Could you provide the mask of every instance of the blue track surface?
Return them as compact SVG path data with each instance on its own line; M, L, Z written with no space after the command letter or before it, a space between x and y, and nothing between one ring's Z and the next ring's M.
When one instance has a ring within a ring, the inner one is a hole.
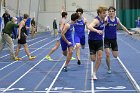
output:
M97 92L102 93L137 93L137 92L130 80L126 74L125 70L122 68L117 59L116 59L111 56L111 62L112 74L107 74L107 68L105 60L105 54L103 54L102 64L101 65L97 74L98 80L93 81L92 79L91 81L91 69L92 69L90 60L89 59L89 53L88 44L86 44L86 48L85 49L81 49L81 60L82 64L81 65L77 65L77 60L75 60L71 61L69 66L68 68L68 72L63 72L62 67L64 63L66 58L62 55L61 46L51 57L55 60L53 61L48 61L45 57L53 46L54 46L56 39L51 37L50 33L44 32L37 34L36 38L32 39L31 39L29 35L28 41L29 49L32 55L36 55L37 57L36 59L32 61L28 60L28 58L22 48L18 55L24 59L21 61L11 61L9 58L9 52L7 48L7 46L0 54L0 92L3 93L36 93L50 93L48 92L57 93L93 93ZM140 83L140 77L139 79L140 73L139 67L140 65L140 41L129 36L124 33L122 33L118 32L119 57L138 85L139 87ZM16 48L16 40L14 41L15 45L15 50ZM76 57L75 52L74 50L73 56Z

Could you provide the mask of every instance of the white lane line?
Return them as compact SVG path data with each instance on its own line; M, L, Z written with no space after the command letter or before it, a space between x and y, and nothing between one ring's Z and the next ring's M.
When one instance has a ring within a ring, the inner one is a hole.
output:
M19 81L26 75L33 69L41 63L45 58L45 57L42 59L35 65L31 68L25 73L14 82L10 85L4 90L0 93L4 93L17 83Z
M47 90L46 93L50 93L51 90L53 86L60 74L65 64L65 61L64 63L55 77L53 81Z
M44 38L46 39L43 39L34 43L29 45L29 47L42 41L47 39L49 38ZM6 55L0 57L1 58L8 56L10 54L6 54ZM22 51L24 48L21 48Z
M93 67L94 69L93 65L94 66L93 64L95 63L91 62L91 93L95 93L94 88L94 80L92 78L93 72Z
M4 69L17 62L18 61L13 61L13 62L1 68L0 67L0 71ZM39 48L34 51L30 53L33 53L37 50L39 50ZM35 44L35 43L32 44L28 46L31 46ZM21 57L23 58L27 56L26 54L25 56ZM37 41L39 42L43 41L41 40L39 41ZM46 37L46 39L47 39L47 38ZM43 38L43 40L44 40L44 39ZM22 49L23 49L23 48L22 47ZM37 43L37 42L36 42L36 43Z
M47 37L45 36L36 38L32 39L26 41L29 42L30 42L37 39ZM6 49L2 49L4 50L8 50L8 48L4 48ZM14 46L14 47L18 45L17 44L15 45ZM16 39L16 41L17 41L17 40Z
M39 87L44 81L51 72L59 72L57 71L53 71L53 70L56 66L58 63L60 63L60 62L56 62L53 66L48 72L47 70L47 73L44 77L37 85L34 89L33 92L37 90ZM59 61L62 59L63 55L59 58ZM43 60L43 62L44 62L44 61Z
M117 57L119 63L125 72L132 84L138 93L140 93L140 88L138 84L135 80L131 74L125 66L119 57Z
M55 90L53 91L53 90L49 92L51 93L91 93L91 91L89 90L85 91L83 90L69 90L65 91L67 90L61 91L62 90L58 91ZM24 93L45 93L47 91L33 91L35 92L31 91L16 91L16 93L21 93L19 92ZM72 89L72 88L71 87L71 89ZM9 91L9 93L10 93L10 92Z
M4 75L0 78L0 82L1 81L9 76L18 70L22 67L26 65L26 63L23 64L19 66L15 69L5 75ZM24 62L22 61L20 61L20 62ZM19 64L19 60L18 62ZM43 60L42 62L44 62ZM28 62L27 61L27 63L28 63ZM37 71L36 70L36 72L37 72Z
M89 72L89 61L90 60L86 61L85 65L86 65L85 78L84 86L84 90L87 90L87 84Z
M45 57L42 59L35 65L31 68L19 78L9 86L4 90L0 93L5 93L7 91L13 86L26 75L33 69L41 63L45 58ZM57 39L55 39L50 42L41 47L36 50L34 51L36 51L45 46L51 43Z
M117 93L120 92L123 93L121 92L126 93L130 92L129 93L131 92L132 93L137 91L135 90L97 90L94 92L105 92L105 93L109 92L113 93L113 92Z
M35 50L31 52L31 54L42 48L51 43L55 41L57 39L55 39L50 42L46 44ZM17 62L18 61L15 61L7 65L0 69L1 72L3 69L4 69ZM23 58L27 56L26 54L25 56L21 57Z
M91 93L91 90L85 90L87 91L81 90L73 90L69 91L68 89L68 91L64 90L65 91L58 90L60 91L53 90L55 91L51 90L53 91L50 91L50 93ZM124 93L129 92L136 92L136 90L95 90L95 92L107 92L105 93L110 92L117 92L115 93L120 92L126 92ZM20 93L45 93L47 91L43 90L45 91L33 91L35 92L31 91L17 91L18 93L22 92Z

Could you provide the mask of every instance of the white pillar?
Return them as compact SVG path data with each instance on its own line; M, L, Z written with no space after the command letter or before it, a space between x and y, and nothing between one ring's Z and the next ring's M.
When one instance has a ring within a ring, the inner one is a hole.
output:
M38 30L38 24L39 20L38 22L39 17L40 5L40 0L38 0L38 4L37 17L36 22L37 28L37 32Z
M115 9L116 7L116 0L114 0L114 3L113 1L114 4Z

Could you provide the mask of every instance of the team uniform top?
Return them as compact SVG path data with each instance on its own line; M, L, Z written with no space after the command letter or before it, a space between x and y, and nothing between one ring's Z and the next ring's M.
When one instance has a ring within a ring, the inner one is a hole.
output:
M85 24L83 19L79 20L78 19L74 25L75 31L75 35L79 36L80 37L84 35L85 35Z
M79 20L77 20L74 26L75 30L74 37L74 42L76 43L80 43L81 45L85 45L85 24L83 19Z
M66 47L74 46L72 37L72 33L74 26L74 25L69 23L70 25L70 27L65 34L66 39L73 44L69 45L64 41L62 37L61 38L60 40L62 49L64 51L68 48Z
M69 23L70 25L70 27L65 34L66 39L70 40L71 38L72 40L72 33L74 25Z
M26 38L25 34L27 33L26 24L21 28L20 39L18 39L18 44L25 44L26 42Z
M107 20L108 18L108 23L105 27L105 38L108 39L116 39L117 37L117 32L116 34L118 22L117 19L117 18L116 16L114 21L111 21L110 17L108 15Z
M101 35L96 32L90 31L88 37L89 40L102 40L103 39L103 35ZM99 20L99 25L94 27L94 28L98 30L102 30L103 32L104 28L104 22L102 22L98 16L95 18Z

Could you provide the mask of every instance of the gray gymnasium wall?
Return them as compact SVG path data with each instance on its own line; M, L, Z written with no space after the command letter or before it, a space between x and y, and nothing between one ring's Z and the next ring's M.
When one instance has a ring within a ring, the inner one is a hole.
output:
M8 12L9 12L11 16L16 16L17 12L18 12L17 9L18 8L17 3L18 0L5 0L6 4L6 10L8 10Z
M31 17L35 17L33 16L37 17L38 8L38 4L39 0L6 0L6 10L8 10L12 17L13 16L21 16L25 13L28 13Z
M60 12L62 6L65 6L66 8L67 13L68 11L68 19L70 19L70 16L77 8L82 7L86 12L85 11L83 16L90 22L91 22L96 15L96 10L99 6L104 5L102 6L106 6L108 7L114 5L114 0L41 0L40 5L41 3L38 22L38 24L39 22L41 26L37 29L39 29L39 31L44 31L44 30L47 26L51 28L52 31L52 27L53 19L56 18L57 20L57 24L58 24L61 17ZM44 3L48 3L45 6L44 5L43 7Z
M115 0L6 0L6 7L10 14L13 16L21 15L25 13L29 13L30 15L30 17L35 17L36 20L38 24L38 31L45 31L48 25L52 31L52 23L54 18L57 18L57 21L58 23L61 17L60 13L61 9L62 6L66 7L66 11L68 12L68 19L70 19L70 16L77 8L82 7L85 11L83 16L86 17L89 22L91 22L96 14L96 10L99 6L103 5L108 7L114 5ZM38 6L39 4L39 8Z

